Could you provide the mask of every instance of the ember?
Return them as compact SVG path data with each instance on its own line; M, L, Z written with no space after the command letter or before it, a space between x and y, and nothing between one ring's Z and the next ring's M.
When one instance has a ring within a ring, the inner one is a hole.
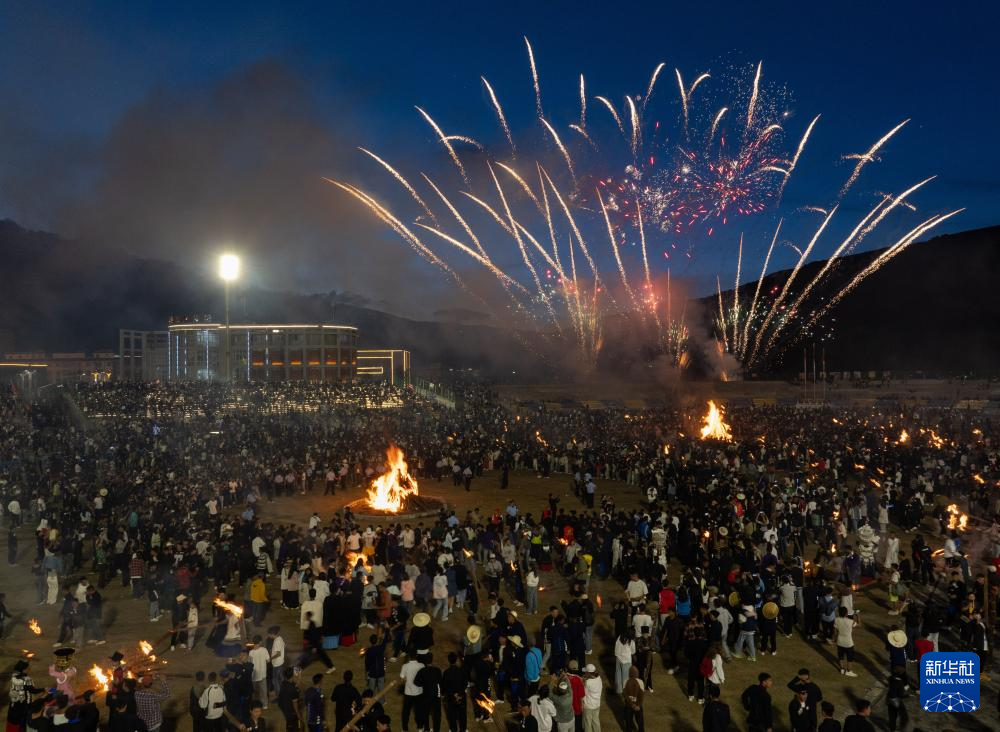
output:
M724 410L716 405L714 401L709 400L708 405L709 410L703 419L704 424L700 432L702 440L713 439L725 441L732 441L732 436L729 425L724 422Z
M374 480L371 487L367 492L368 505L373 509L395 513L400 512L404 505L408 496L419 494L417 481L409 475L403 452L393 444L387 451L388 465L389 471Z

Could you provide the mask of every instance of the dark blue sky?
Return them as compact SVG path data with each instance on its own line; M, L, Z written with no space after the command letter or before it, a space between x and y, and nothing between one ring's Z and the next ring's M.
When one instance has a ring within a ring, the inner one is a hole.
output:
M621 103L623 93L641 94L657 62L668 62L661 89L676 92L671 70L678 66L688 79L719 64L748 65L763 59L765 80L786 85L791 94L789 130L795 142L813 115L823 115L786 197L785 206L830 202L850 169L838 156L863 150L900 120L913 118L859 181L859 193L900 189L931 174L940 177L916 198L920 215L965 206L968 210L941 230L952 231L1000 223L1000 157L996 129L1000 108L1000 57L995 36L1000 14L995 3L583 3L299 3L291 6L233 3L7 3L0 10L0 175L0 212L29 224L78 235L80 205L103 201L90 192L109 176L109 143L138 108L148 112L151 97L169 114L173 101L200 96L261 63L281 65L344 151L361 144L409 164L407 171L447 169L412 105L425 106L449 132L469 134L492 145L503 143L478 80L484 73L500 94L516 136L533 125L534 101L522 38L526 34L534 44L546 113L564 127L578 115L577 78L584 72L591 94L605 94ZM702 245L690 272L703 282L717 270L730 271L734 241L742 229L748 233L748 252L760 254L777 211L736 225ZM316 159L316 172L376 185L399 204L391 181L375 176L364 158L332 152L328 160ZM323 284L300 268L283 277L281 285L315 289ZM304 228L281 236L315 239L323 235ZM890 223L887 233L902 231L909 218ZM342 216L365 216L355 207L346 207ZM776 263L791 264L789 248ZM888 242L871 236L866 246Z

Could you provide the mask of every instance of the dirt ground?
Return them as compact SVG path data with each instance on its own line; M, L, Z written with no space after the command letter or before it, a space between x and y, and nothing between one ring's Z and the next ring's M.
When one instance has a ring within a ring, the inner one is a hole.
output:
M729 705L738 729L745 729L745 717L738 696L764 670L776 677L772 692L779 729L787 729L787 707L792 695L785 687L800 666L808 666L825 697L837 706L837 716L842 719L852 701L859 697L877 698L888 671L883 641L890 623L884 587L878 583L856 593L856 607L862 610L862 626L856 633L858 679L838 674L834 647L806 644L796 633L791 640L779 635L777 656L759 656L757 663L735 660L727 665L722 697ZM172 699L165 706L165 729L189 730L191 725L187 710L187 693L194 671L222 670L224 661L204 647L201 634L193 651L168 652L166 618L155 624L148 621L146 599L132 600L116 578L103 589L107 646L86 646L77 653L78 690L89 688L86 670L95 662L107 667L107 657L116 649L134 657L139 640L148 640L167 663L162 667L170 676ZM0 565L0 578L11 614L0 650L6 680L15 660L26 650L37 654L30 670L36 684L52 682L45 671L52 659L59 605L34 606L34 585L29 572L35 544L29 529L20 529L21 560L19 566ZM566 475L544 480L524 472L512 475L510 489L501 493L497 476L489 474L475 481L469 494L449 484L422 480L421 493L439 496L457 509L459 516L478 505L485 514L515 498L522 511L539 515L549 491L563 494L562 505L568 509L577 506ZM655 692L646 696L645 717L649 729L701 730L701 706L686 699L685 675L669 676L661 666L654 671ZM608 730L621 728L621 704L611 692L614 669L612 624L608 614L613 600L624 591L616 582L593 582L590 596L602 595L603 608L598 617L592 661L597 664L605 680L605 701L600 718ZM285 498L261 506L263 520L306 524L313 509L327 518L362 492L358 491L324 498L319 490L306 497ZM446 652L458 649L467 624L463 613L454 613L447 622L435 621L436 662L444 667ZM299 647L298 611L281 610L276 576L269 581L271 607L264 624L281 623L289 650ZM340 679L340 671L353 669L357 686L364 687L363 662L357 646L331 652L338 671L323 684L328 692ZM565 579L553 573L542 578L541 610L567 597ZM628 508L638 505L638 491L621 483L603 482L597 492L613 492L619 507ZM400 697L394 690L386 698L387 711L399 731ZM537 634L543 615L521 616L530 633ZM266 714L274 729L285 728L275 705ZM44 635L34 636L27 627L28 618L38 618ZM307 668L299 681L304 690L312 673L321 669L318 662ZM388 666L388 679L397 678L401 661ZM671 582L678 579L678 566L671 566ZM875 713L884 719L884 704ZM208 613L203 599L203 618Z

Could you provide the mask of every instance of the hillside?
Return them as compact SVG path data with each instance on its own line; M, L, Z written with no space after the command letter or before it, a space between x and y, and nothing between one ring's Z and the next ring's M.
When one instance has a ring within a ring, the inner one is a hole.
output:
M885 369L935 372L1000 371L1000 298L997 294L997 278L1000 273L1000 226L933 238L913 246L867 280L829 314L829 335L824 343L829 370ZM6 291L0 301L0 326L18 350L65 351L115 349L118 328L162 329L168 315L220 311L218 284L176 263L126 256L110 258L49 233L26 231L12 221L0 221L0 250ZM419 367L476 368L494 375L552 379L567 366L565 353L545 348L529 335L512 333L470 321L453 322L461 313L444 311L442 322L417 321L358 305L353 298L335 293L309 295L249 289L233 300L233 317L252 321L289 320L334 321L359 326L364 347L409 347ZM628 345L628 328L608 328L608 345L600 366L620 374L631 367L641 370L636 349ZM817 289L815 302L829 296L878 253L868 252L843 259L826 289ZM803 341L793 340L784 359L771 361L770 370L791 373L799 368ZM822 268L822 261L805 266L796 281L801 285ZM783 284L789 272L768 275L765 289ZM706 298L701 309L707 322L716 307L714 298ZM741 287L741 301L749 302L755 282Z

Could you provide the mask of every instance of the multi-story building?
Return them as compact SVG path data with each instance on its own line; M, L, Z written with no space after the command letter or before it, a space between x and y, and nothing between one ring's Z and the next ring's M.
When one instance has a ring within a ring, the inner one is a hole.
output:
M379 381L385 381L395 386L405 386L410 384L410 351L402 349L360 349L357 354L358 362L357 373L359 379Z
M168 331L146 331L119 329L119 345L116 378L120 380L148 382L166 380L167 376L169 335Z
M230 324L228 329L230 374L229 378L235 381L273 382L290 381L308 381L332 383L348 383L356 380L358 360L358 330L351 326L324 324ZM226 369L226 326L207 317L172 318L168 324L167 373L169 379L192 380L215 380L224 378Z

